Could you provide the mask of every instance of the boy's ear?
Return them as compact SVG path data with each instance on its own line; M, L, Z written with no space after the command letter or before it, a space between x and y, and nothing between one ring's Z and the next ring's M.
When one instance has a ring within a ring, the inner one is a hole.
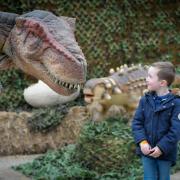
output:
M168 84L166 80L161 80L161 85L164 86L168 86Z

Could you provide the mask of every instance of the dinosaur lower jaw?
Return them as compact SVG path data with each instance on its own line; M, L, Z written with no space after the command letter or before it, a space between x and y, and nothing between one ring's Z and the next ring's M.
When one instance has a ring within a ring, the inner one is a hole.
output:
M84 94L84 99L86 103L92 103L93 101L93 97L95 96L85 95Z

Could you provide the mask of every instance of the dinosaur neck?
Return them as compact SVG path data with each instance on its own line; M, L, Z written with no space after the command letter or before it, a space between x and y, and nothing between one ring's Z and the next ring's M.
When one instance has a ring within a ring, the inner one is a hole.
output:
M15 24L15 20L18 15L13 13L1 12L0 13L0 52L2 52L2 49L7 38L8 37L11 30Z

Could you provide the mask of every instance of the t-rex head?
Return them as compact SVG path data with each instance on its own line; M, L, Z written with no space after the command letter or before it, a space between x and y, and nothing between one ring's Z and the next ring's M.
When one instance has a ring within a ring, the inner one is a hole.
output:
M19 16L15 17L15 23L8 36L3 47L2 51L12 59L14 64L25 72L45 82L47 85L58 93L64 95L69 95L73 93L79 89L81 85L85 82L86 76L86 70L87 66L85 58L79 46L75 39L74 32L75 19L66 17L58 17L47 11L36 10L29 13ZM8 60L6 63L9 63L10 64Z

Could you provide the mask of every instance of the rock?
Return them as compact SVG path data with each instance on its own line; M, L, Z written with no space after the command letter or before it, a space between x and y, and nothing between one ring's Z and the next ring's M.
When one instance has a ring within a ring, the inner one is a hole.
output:
M27 124L27 118L33 115L27 112L15 113L17 112L0 112L0 135L1 139L0 144L0 155L26 154L43 153L50 149L56 149L70 143L75 143L78 136L81 128L88 118L88 115L85 107L75 106L70 109L69 112L60 125L55 128L49 132L45 133L40 132L36 133L30 131Z

